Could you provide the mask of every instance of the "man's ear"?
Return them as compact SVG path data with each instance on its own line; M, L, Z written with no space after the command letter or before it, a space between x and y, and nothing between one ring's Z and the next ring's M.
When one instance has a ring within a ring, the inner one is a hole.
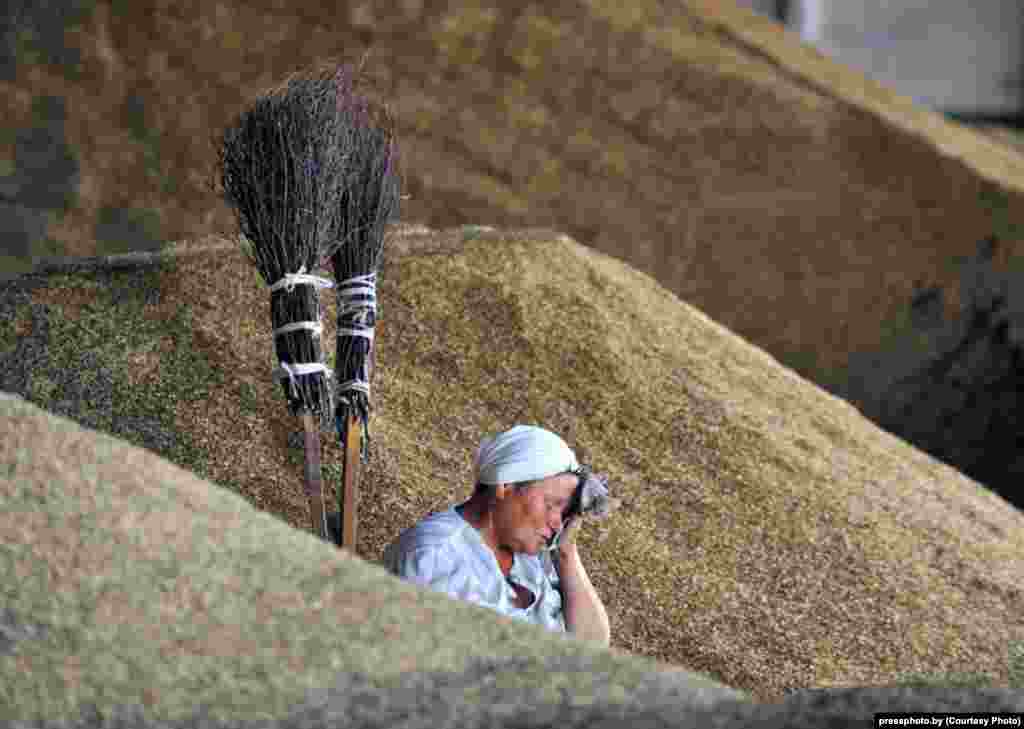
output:
M509 485L504 483L498 483L495 488L495 496L497 500L503 500L506 496Z

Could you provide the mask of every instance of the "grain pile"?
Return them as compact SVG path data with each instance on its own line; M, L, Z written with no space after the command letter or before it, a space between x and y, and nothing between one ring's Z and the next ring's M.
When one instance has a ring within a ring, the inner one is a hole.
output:
M980 672L1006 686L1007 642L1024 638L1024 518L993 494L869 425L854 409L796 376L633 269L547 230L500 231L469 227L441 232L407 228L395 230L379 296L389 325L381 329L374 385L378 399L375 444L361 493L358 554L376 561L391 538L423 516L470 495L471 458L480 437L517 423L539 423L562 434L594 466L607 472L624 504L603 535L585 526L581 539L584 560L610 612L613 647L701 671L764 700L781 696L783 687L888 684L903 672ZM265 292L255 274L242 278L231 248L205 252L198 241L161 266L102 272L56 273L25 280L0 299L0 389L15 391L49 409L155 450L301 529L307 524L294 420L283 415L267 371ZM341 457L336 442L323 433L325 473Z

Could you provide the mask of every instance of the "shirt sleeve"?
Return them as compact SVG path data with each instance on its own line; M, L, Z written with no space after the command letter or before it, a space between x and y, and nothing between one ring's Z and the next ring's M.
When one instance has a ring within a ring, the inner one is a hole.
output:
M425 547L419 547L393 557L390 562L389 567L398 577L446 594L454 598L471 602L488 607L494 607L487 603L481 587L465 559L447 545L432 545Z

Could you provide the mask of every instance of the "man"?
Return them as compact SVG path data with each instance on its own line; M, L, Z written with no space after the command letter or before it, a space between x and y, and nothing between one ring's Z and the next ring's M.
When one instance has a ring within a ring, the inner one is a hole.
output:
M432 514L401 534L384 552L384 566L397 576L512 617L609 646L610 630L606 611L583 566L575 541L582 518L578 513L563 524L563 516L585 471L580 466L572 450L554 433L535 426L517 426L481 443L477 458L476 488L470 499L443 512Z

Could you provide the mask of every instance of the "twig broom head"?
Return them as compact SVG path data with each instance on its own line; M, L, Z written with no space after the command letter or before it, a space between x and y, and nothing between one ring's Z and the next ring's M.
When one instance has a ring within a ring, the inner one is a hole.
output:
M332 395L321 343L321 317L319 289L332 284L311 274L342 245L346 228L340 205L344 193L356 182L351 156L353 147L350 127L343 123L336 99L335 72L320 71L295 74L277 87L261 95L226 128L221 139L218 169L227 202L234 208L241 234L251 243L251 259L265 282L271 287L271 315L277 359L282 364L277 373L293 414L312 412L327 418L332 409Z
M352 144L349 159L352 183L340 197L340 230L344 243L333 255L332 262L338 287L338 328L337 347L338 391L336 418L339 434L343 439L349 416L358 416L364 426L363 455L365 459L368 437L368 423L370 392L369 360L378 311L376 303L376 277L382 262L385 226L399 215L400 183L394 123L386 107L373 101L365 91L367 83L350 68L341 68L335 76L336 104Z

